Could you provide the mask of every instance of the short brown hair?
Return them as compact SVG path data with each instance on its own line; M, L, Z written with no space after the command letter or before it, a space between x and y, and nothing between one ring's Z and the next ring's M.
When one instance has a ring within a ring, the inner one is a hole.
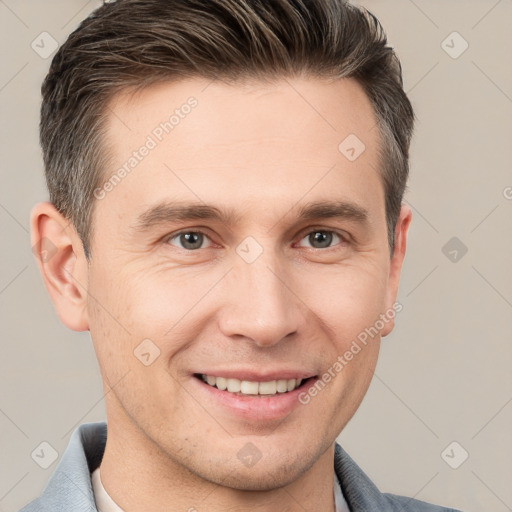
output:
M357 79L372 103L380 132L380 169L385 192L386 217L390 250L394 249L394 231L409 173L408 156L414 121L413 109L403 89L401 65L376 17L364 8L355 7L344 0L119 0L103 5L90 14L69 37L55 55L42 87L40 137L50 198L56 209L72 222L83 243L85 253L88 258L92 233L91 219L94 202L93 191L104 179L108 152L104 145L107 104L117 92L131 88L143 88L154 83L172 79L202 77L210 79L273 78L303 74L334 79L344 77Z

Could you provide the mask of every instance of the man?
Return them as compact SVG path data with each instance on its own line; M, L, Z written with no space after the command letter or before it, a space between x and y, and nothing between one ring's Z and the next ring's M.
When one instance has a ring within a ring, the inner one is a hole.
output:
M401 68L377 20L369 13L339 0L121 0L102 6L81 24L55 55L42 89L41 136L50 201L36 205L31 216L32 237L42 256L38 264L61 321L72 330L90 330L104 385L107 422L79 426L41 497L22 511L296 511L439 511L448 509L380 492L335 441L360 404L374 373L381 337L390 333L400 304L396 297L412 211L401 202L408 175L408 156L414 113L402 87Z

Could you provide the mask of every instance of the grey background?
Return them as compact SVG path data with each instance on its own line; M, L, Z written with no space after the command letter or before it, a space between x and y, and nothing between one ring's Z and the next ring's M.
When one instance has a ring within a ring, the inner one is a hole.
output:
M399 296L403 307L394 332L384 340L375 376L364 402L338 440L383 491L393 492L470 511L512 511L512 343L512 243L512 127L512 0L431 0L366 0L358 2L379 17L403 64L405 84L418 118L411 158L411 177L406 199L414 212ZM101 379L88 333L73 333L60 323L42 283L31 249L28 231L30 209L36 202L47 199L38 140L39 88L50 61L37 54L30 45L45 30L60 43L99 2L79 0L0 0L0 27L2 66L0 70L1 156L0 222L2 237L2 262L0 278L1 335L0 458L0 511L14 511L38 495L57 463L43 470L30 455L45 440L61 455L74 428L80 423L105 419ZM452 57L465 46L455 31L470 45L457 59ZM456 470L449 466L461 463L464 448L470 455ZM453 236L457 245L443 248ZM455 440L456 447L440 454ZM468 251L462 256L462 243Z

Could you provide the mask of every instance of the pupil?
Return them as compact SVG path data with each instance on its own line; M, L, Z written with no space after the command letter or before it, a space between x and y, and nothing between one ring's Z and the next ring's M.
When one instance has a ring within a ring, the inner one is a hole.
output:
M182 237L182 242L184 247L187 248L195 249L196 248L200 248L202 244L201 234L199 233L189 232L191 233L185 233L181 235ZM199 239L199 245L197 242ZM194 247L190 247L191 244ZM183 240L185 240L184 244Z
M319 243L321 247L327 247L329 246L332 239L332 235L331 233L321 232L316 232L309 237L313 236L314 243L318 242Z

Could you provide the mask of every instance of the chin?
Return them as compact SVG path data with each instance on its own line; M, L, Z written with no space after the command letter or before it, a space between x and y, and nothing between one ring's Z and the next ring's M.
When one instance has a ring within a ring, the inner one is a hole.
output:
M273 465L265 464L260 460L258 469L255 467L242 470L238 468L229 472L223 471L217 473L206 478L212 482L235 490L246 491L268 491L281 488L286 486L293 482L307 471L308 467L304 467L304 461L298 466L280 465L277 467ZM313 464L308 464L309 467Z
M241 491L267 491L284 487L295 481L310 469L322 454L321 448L314 451L310 448L301 451L297 445L293 446L294 452L287 451L283 452L271 449L266 457L262 452L260 458L253 445L246 451L250 453L253 448L254 459L245 462L239 460L236 451L233 458L226 459L226 452L208 455L211 462L209 468L205 472L204 461L197 461L197 468L201 469L197 472L190 468L195 474L203 479L222 486Z

